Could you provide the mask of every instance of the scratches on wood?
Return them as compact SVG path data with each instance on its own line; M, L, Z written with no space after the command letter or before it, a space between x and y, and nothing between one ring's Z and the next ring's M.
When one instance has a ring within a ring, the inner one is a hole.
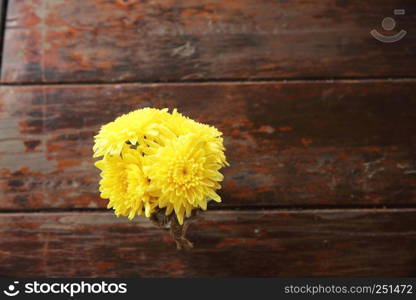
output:
M393 277L414 275L414 250L416 243L415 210L409 209L391 210L316 210L294 211L209 211L201 215L201 219L190 227L190 238L195 244L195 248L188 252L178 252L167 232L153 226L142 218L131 221L106 213L70 213L6 214L0 215L0 249L9 249L0 256L0 275L34 277L42 276L61 277L245 277L348 276Z
M71 1L59 0L24 1L10 0L6 27L4 59L1 78L3 82L68 82L175 81L280 78L334 78L415 77L415 40L411 29L416 27L415 19L408 15L396 17L398 31L405 28L410 34L399 43L386 45L371 37L370 32L374 28L386 35L393 35L381 29L381 22L385 16L393 16L394 7L406 7L409 11L414 5L414 0L362 1L351 1L325 0L310 2L300 0L284 1L254 0L242 0L237 2L216 0L154 1L120 1L97 0L91 1L75 0Z
M408 205L416 201L415 151L416 141L414 126L416 119L415 84L412 80L403 82L392 81L290 82L183 84L147 84L2 87L0 121L2 145L0 152L1 172L0 183L3 199L0 205L2 209L81 208L105 207L106 201L99 199L97 190L98 172L93 166L92 149L93 137L101 125L128 111L146 106L175 108L193 118L216 126L223 131L229 159L233 167L224 169L225 179L221 192L225 202L220 206L309 206L384 205Z

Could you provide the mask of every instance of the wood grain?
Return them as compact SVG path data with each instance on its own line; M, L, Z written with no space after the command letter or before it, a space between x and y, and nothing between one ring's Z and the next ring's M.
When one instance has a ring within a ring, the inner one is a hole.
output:
M99 199L97 191L98 171L93 165L92 150L93 137L101 125L128 111L146 106L175 108L192 118L216 126L224 133L227 152L231 167L224 169L225 179L221 193L224 201L220 206L317 206L412 205L416 203L416 100L415 80L402 81L388 81L292 82L177 84L149 84L0 87L0 209L99 208L105 207L107 201Z
M99 0L89 1L41 0L35 1L9 0L2 77L3 82L77 82L168 81L277 78L317 78L408 77L415 76L416 42L416 18L412 12L416 8L414 0L374 0L360 1L332 0L310 1L299 0L285 1L253 0L228 1L214 0L193 0L175 1ZM402 41L392 44L382 44L369 35L372 28L390 36L403 29L409 32ZM395 17L398 26L391 32L382 31L381 22L385 16ZM393 16L393 8L402 8L408 10L406 16Z
M107 213L70 213L0 214L0 277L7 277L257 277L304 277L325 276L348 277L413 277L416 273L415 264L416 228L415 224L416 210L407 210L361 210L261 211L217 211L202 214L201 220L191 226L189 232L196 248L188 252L178 252L167 232L157 228L142 219L131 222L124 218L119 218Z

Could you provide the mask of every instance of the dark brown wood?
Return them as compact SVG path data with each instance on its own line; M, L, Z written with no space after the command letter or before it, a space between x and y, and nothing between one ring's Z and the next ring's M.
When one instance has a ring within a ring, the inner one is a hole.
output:
M416 85L414 80L402 81L279 82L248 83L91 85L2 87L0 93L0 209L89 208L105 207L107 201L98 198L98 170L93 166L92 151L93 137L101 125L128 111L146 106L175 108L192 118L216 126L224 132L226 152L232 167L224 169L225 179L221 193L224 200L221 206L316 206L410 205L416 203Z
M383 277L415 277L416 210L399 210L352 210L270 211L224 211L208 212L201 215L201 220L190 227L188 235L195 245L194 250L178 252L168 232L158 228L141 218L132 222L107 213L70 213L0 214L0 276L5 277L251 277L255 276L304 277L321 276L354 277L358 276Z
M63 0L43 0L35 1L9 0L2 80L6 82L62 82L165 81L258 78L361 77L400 77L415 76L416 50L416 19L413 13L416 7L414 0L386 0L348 1L332 0L310 1L299 0L285 1L253 0L227 1L218 0L150 1L122 0L67 1ZM369 35L372 28L391 36L402 29L409 32L402 41L392 44L383 44ZM398 26L390 33L381 28L382 19L387 16L395 17ZM393 16L394 8L407 9L406 16Z

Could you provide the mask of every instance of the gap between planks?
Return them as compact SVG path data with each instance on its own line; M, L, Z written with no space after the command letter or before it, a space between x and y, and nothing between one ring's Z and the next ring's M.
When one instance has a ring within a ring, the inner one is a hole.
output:
M299 214L334 213L393 213L412 212L416 212L416 207L395 207L361 208L317 208L285 209L277 208L271 209L257 208L249 207L251 208L237 209L219 209L211 208L201 214L207 213L211 213L225 215L236 213L240 215L256 213L267 214ZM74 215L78 214L89 215L111 215L115 214L111 211L103 209L50 209L46 210L30 210L8 211L0 211L0 216L7 216L46 215Z

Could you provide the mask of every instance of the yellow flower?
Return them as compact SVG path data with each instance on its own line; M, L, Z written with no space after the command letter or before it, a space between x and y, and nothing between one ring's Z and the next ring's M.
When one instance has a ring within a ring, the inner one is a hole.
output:
M225 149L223 145L223 141L222 134L219 130L214 127L204 124L196 122L182 115L175 109L171 115L172 121L169 123L173 125L172 126L171 130L178 136L184 135L189 133L193 133L198 136L199 140L207 142L203 146L206 150L214 155L219 163L223 166L228 164L225 157L224 153Z
M222 198L214 191L220 188L218 182L223 180L223 175L218 171L222 166L212 151L207 151L206 142L193 133L189 133L172 140L168 141L165 147L160 147L157 152L144 158L145 164L144 169L151 182L151 187L155 190L159 189L159 208L167 207L166 212L168 215L173 208L178 218L179 223L182 224L185 212L188 218L191 214L192 209L199 207L205 210L209 199L220 202Z
M101 197L109 200L108 208L113 208L116 215L124 215L132 219L137 214L149 217L160 208L164 208L167 216L174 211L180 224L183 224L185 215L189 217L193 209L200 208L205 210L210 199L220 202L221 198L215 191L221 188L219 182L223 180L223 176L219 171L224 165L228 165L224 153L222 134L216 128L203 124L198 123L179 114L175 109L171 115L166 109L160 110L147 108L126 114L103 126L95 139L94 156L103 156L102 160L96 162L96 166L102 170L100 185Z
M158 134L159 133L152 129L155 123L159 122L164 118L168 118L169 116L167 109L161 110L150 108L145 108L143 109L134 111L119 117L114 121L102 126L99 133L95 137L95 143L93 149L94 153L94 157L97 157L109 155L118 155L121 153L122 149L126 142L129 142L134 145L139 141L142 142L144 137L146 134L150 137Z
M95 166L101 170L102 170L101 174L102 178L100 182L100 187L99 189L101 193L100 197L110 199L107 207L110 208L114 207L116 215L125 214L127 213L127 208L125 202L128 184L127 177L127 173L126 164L120 156L108 156L102 160L95 163Z

